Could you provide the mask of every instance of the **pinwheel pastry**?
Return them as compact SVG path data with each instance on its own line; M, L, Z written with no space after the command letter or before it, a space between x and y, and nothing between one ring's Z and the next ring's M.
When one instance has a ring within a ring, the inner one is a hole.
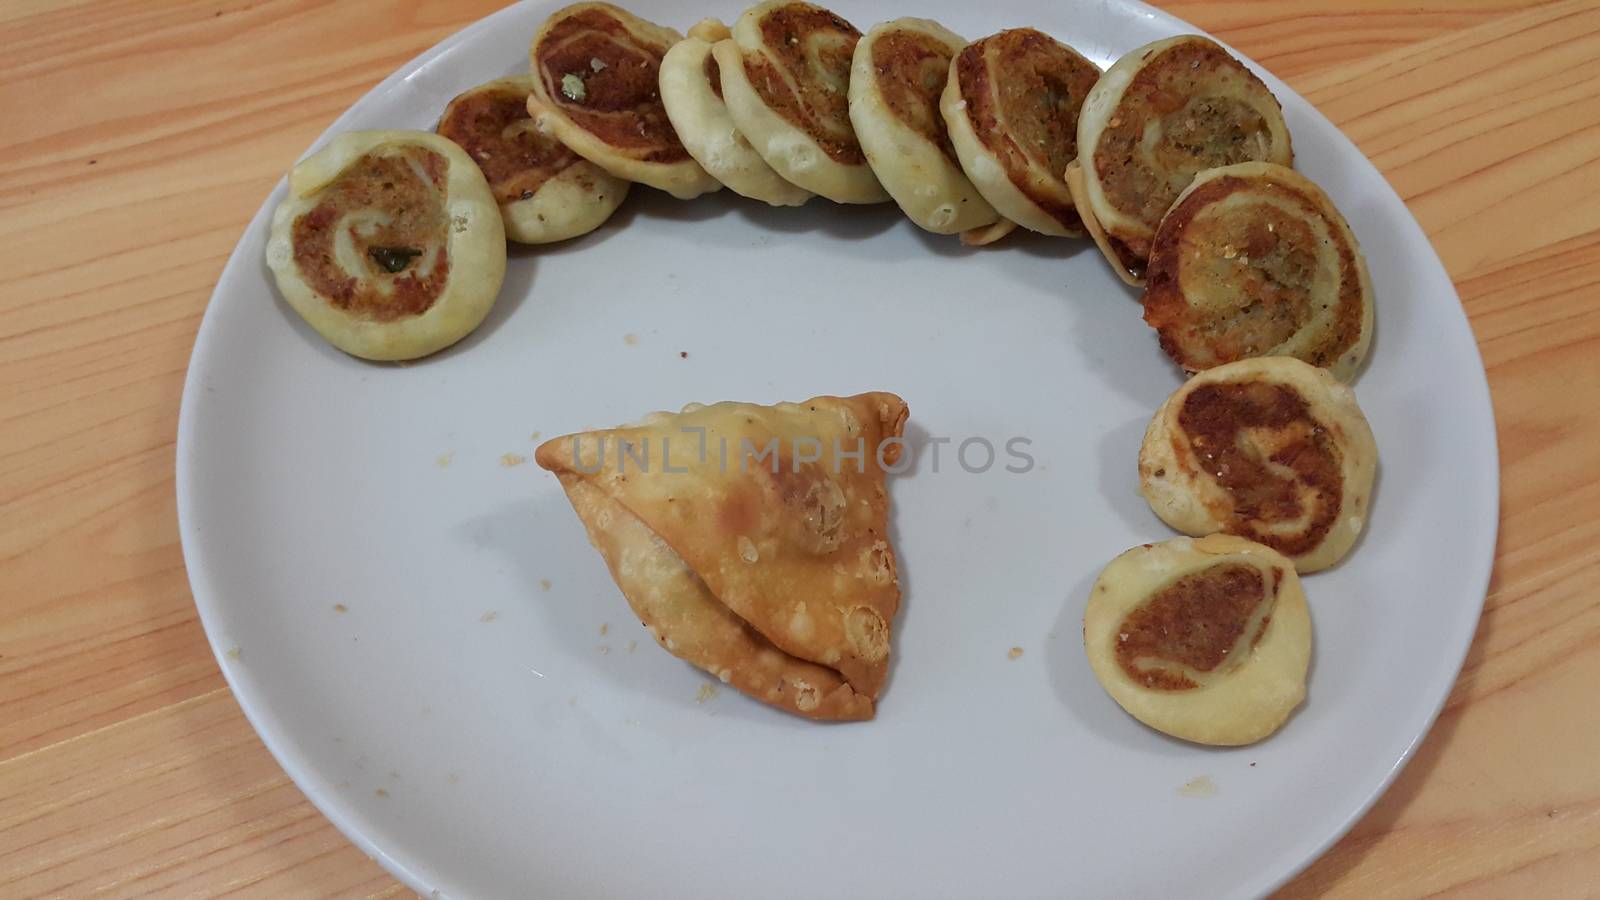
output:
M769 0L747 9L733 25L731 40L718 42L712 49L721 73L724 100L735 124L761 156L783 178L815 194L840 203L876 203L889 199L866 160L849 119L848 87L853 53L861 33L840 16L813 4L788 0Z
M1175 737L1209 745L1235 746L1256 742L1277 731L1305 696L1313 633L1305 595L1293 566L1282 555L1265 546L1232 536L1215 535L1198 539L1182 538L1132 548L1106 566L1091 590L1084 619L1085 651L1098 682L1123 709L1146 725Z
M765 406L728 402L651 415L636 425L557 438L536 449L537 463L556 474L630 606L665 649L760 701L799 715L821 719L869 719L887 672L891 623L899 602L899 581L888 532L885 470L897 468L907 405L894 394L870 393Z
M433 133L404 131L363 131L337 135L323 149L296 164L289 175L287 196L274 211L266 256L281 295L314 330L340 350L370 360L405 360L424 356L455 343L478 326L495 303L506 267L505 233L500 213L482 171L458 145Z
M1038 233L1061 236L1081 236L1085 231L1063 175L1077 154L1079 110L1101 74L1098 68L1069 47L1036 30L1021 28L1003 31L966 45L956 56L948 72L940 106L954 149L967 176L1000 215Z
M723 99L721 72L711 47L731 34L719 20L706 19L690 29L689 37L673 46L663 58L659 72L661 99L672 125L686 149L707 172L738 194L776 206L799 206L814 195L782 178L763 160L734 124Z
M664 54L683 37L678 32L647 21L608 3L588 2L567 6L548 17L529 45L532 82L528 108L540 130L547 131L567 147L617 177L649 185L685 200L718 189L721 184L705 172L683 147L664 110L659 91L658 69Z
M1251 356L1292 356L1326 369L1345 382L1353 378L1370 344L1374 315L1371 283L1361 250L1343 217L1317 185L1291 169L1269 163L1242 163L1201 172L1167 212L1154 236L1144 297L1145 320L1159 332L1162 348L1190 373Z
M461 146L482 170L499 205L508 239L521 243L536 244L563 240L591 232L610 217L628 193L630 182L615 177L567 149L552 137L538 132L526 107L533 79L528 75L494 80L462 93L447 105L436 131Z
M1324 370L1290 357L1266 357L1230 363L1199 373L1168 398L1147 427L1139 457L1140 491L1158 517L1177 530L1195 536L1221 532L1256 540L1289 557L1301 574L1332 566L1352 548L1365 524L1377 462L1377 450L1371 430L1350 389Z
M1083 221L1118 275L1131 284L1142 284L1155 228L1175 199L1201 170L1255 160L1291 166L1293 158L1289 134L1276 98L1250 70L1214 42L1192 34L1158 41L1127 53L1110 68L1090 92L1078 120L1078 156L1067 177Z
M921 228L941 235L994 225L999 216L963 172L938 107L952 59L966 41L936 23L926 19L902 18L873 27L855 46L849 84L849 114L855 133L876 177L907 216Z

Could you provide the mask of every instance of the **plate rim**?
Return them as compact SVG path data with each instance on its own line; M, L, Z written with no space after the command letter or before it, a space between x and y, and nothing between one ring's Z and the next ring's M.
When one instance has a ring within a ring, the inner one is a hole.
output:
M1435 657L1442 663L1440 689L1416 734L1383 775L1333 828L1301 828L1306 837L1284 854L1289 864L1263 868L1236 883L1240 896L1264 896L1282 887L1327 853L1383 797L1429 735L1450 698L1478 629L1497 558L1500 523L1500 458L1494 406L1481 348L1454 282L1425 230L1381 170L1321 110L1247 54L1182 18L1140 0L1112 0L1165 30L1203 35L1219 43L1251 67L1278 94L1285 92L1303 102L1309 113L1336 132L1406 213L1399 225L1430 249L1431 258L1420 261L1423 267L1433 267L1456 301L1458 315L1450 317L1451 329L1463 330L1476 365L1463 379L1463 386L1487 413L1470 424L1481 433L1471 447L1488 458L1482 460L1489 477L1478 481L1489 520L1483 551L1469 557L1467 582L1474 585L1476 614L1460 618L1459 632L1447 635ZM209 646L232 696L255 733L302 795L351 842L403 883L425 896L441 896L439 886L422 874L418 860L405 860L409 852L391 851L365 831L353 806L316 783L312 762L293 748L287 733L275 725L264 701L236 680L237 669L227 664L220 619L224 616L202 554L195 526L197 489L193 466L198 414L195 399L204 389L196 362L216 339L220 317L215 313L225 287L258 261L244 250L249 236L266 227L273 209L286 193L287 176L279 178L240 234L208 298L185 371L174 450L176 508L185 574ZM309 155L342 130L358 108L413 77L439 57L489 31L498 20L513 18L522 7L542 4L546 0L518 0L459 29L403 63L342 111L298 158Z

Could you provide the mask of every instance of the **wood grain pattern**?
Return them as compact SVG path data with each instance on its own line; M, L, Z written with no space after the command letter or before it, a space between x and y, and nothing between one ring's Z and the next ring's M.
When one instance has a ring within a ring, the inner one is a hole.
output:
M197 624L178 549L173 492L173 443L183 374L199 318L228 251L281 171L333 117L406 59L497 6L500 0L367 0L361 1L15 0L0 7L0 234L11 251L0 279L0 836L0 895L388 896L407 893L338 834L290 784L237 712ZM1287 896L1594 896L1600 877L1600 726L1588 693L1600 674L1600 432L1600 72L1600 7L1591 1L1419 0L1400 9L1384 0L1169 0L1167 7L1252 54L1308 96L1370 155L1416 212L1457 283L1488 367L1502 451L1502 530L1494 579L1476 640L1442 718L1394 787L1348 836L1283 892Z

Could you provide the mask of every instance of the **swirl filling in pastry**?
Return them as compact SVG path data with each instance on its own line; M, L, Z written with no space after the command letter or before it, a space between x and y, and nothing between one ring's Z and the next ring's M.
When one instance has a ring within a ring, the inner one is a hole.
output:
M526 106L532 78L523 76L492 81L461 94L446 107L436 131L463 148L483 172L503 216L508 239L523 243L546 243L582 235L601 225L619 206L629 191L629 182L614 177L538 129Z
M273 212L265 257L283 299L320 335L342 351L370 360L406 360L428 355L459 340L479 325L492 307L502 283L506 261L505 226L484 175L460 146L437 134L411 131L359 131L340 134L291 169L285 195Z
M852 56L861 33L841 17L825 9L803 3L788 3L769 10L760 20L761 50L744 54L743 69L760 98L789 123L806 134L834 161L852 166L866 162L849 120L847 92Z
M1254 539L1290 556L1302 554L1318 546L1341 511L1343 480L1338 448L1322 423L1310 414L1307 403L1292 387L1256 381L1201 385L1185 398L1177 418L1200 471L1217 482L1229 499L1216 510L1225 518L1225 531Z
M1092 588L1084 616L1084 649L1097 680L1115 701L1139 721L1172 736L1205 744L1235 746L1260 740L1278 730L1304 698L1311 651L1311 621L1302 585L1288 559L1270 548L1235 536L1219 534L1197 539L1183 538L1128 549L1106 566Z
M1158 330L1163 349L1191 373L1250 356L1291 355L1349 380L1366 354L1373 323L1372 289L1362 253L1344 219L1322 191L1295 171L1268 163L1246 163L1206 171L1196 178L1164 217L1154 239L1144 300L1146 322Z
M1198 374L1163 403L1147 429L1139 459L1140 491L1166 523L1192 536L1223 532L1256 541L1290 557L1300 573L1330 566L1350 550L1363 528L1378 456L1372 433L1350 390L1325 371L1290 357L1264 357L1223 365Z
M659 71L663 56L683 35L647 21L607 3L589 2L569 6L549 16L529 46L532 83L527 105L539 128L550 132L573 151L619 178L645 183L685 200L721 187L691 157L672 126L660 96Z
M690 36L674 45L664 56L660 69L660 90L663 104L677 134L690 154L710 175L740 195L776 206L793 206L802 204L812 197L811 193L787 181L770 167L735 124L724 100L721 68L712 49L716 43L729 40L730 32L719 20L706 19L690 28Z
M943 108L964 167L984 196L1002 215L1033 231L1060 236L1082 236L1084 227L1063 174L1078 154L1077 127L1081 106L1102 72L1071 48L1035 29L1009 29L971 43L957 55L950 70Z
M661 58L670 45L637 34L606 9L590 8L556 18L534 48L534 60L544 88L544 93L567 117L599 140L644 162L673 163L689 158L659 102L658 71Z
M497 202L503 204L532 198L544 184L564 170L584 161L559 142L538 132L526 107L527 92L510 83L466 93L453 101L438 124L438 132L463 147L483 171Z
M1268 624L1282 570L1274 568L1270 587L1258 568L1232 563L1221 563L1181 577L1127 614L1121 623L1116 651L1117 661L1129 676L1146 687L1157 690L1191 690L1209 676L1222 676L1243 660L1260 639Z
M952 234L992 225L999 216L964 173L940 109L951 61L964 45L964 40L931 20L906 18L880 24L869 31L856 46L849 85L851 123L875 175L903 211L918 226L933 233Z
M1157 41L1122 57L1091 90L1079 120L1077 167L1068 175L1081 216L1121 276L1133 283L1141 283L1157 225L1180 193L1204 170L1253 160L1292 165L1290 138L1277 101L1257 76L1214 42L1192 35Z
M877 203L889 198L869 164L850 117L851 66L862 33L839 15L812 3L769 0L745 11L733 26L730 39L718 42L713 48L721 75L723 98L735 125L772 169L789 182L838 203Z
M406 146L364 154L322 191L315 206L295 218L292 233L293 259L303 278L328 304L353 315L381 322L425 313L439 297L451 273L446 239L446 217L442 200L446 162L441 155L425 148Z

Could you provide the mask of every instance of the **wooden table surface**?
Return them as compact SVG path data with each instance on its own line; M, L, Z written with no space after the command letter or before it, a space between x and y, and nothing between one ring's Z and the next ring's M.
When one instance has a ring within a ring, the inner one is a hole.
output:
M244 721L208 650L185 579L174 510L174 437L186 362L213 283L244 226L285 168L340 111L408 58L500 4L499 0L203 0L6 0L0 10L0 231L9 264L0 277L0 897L156 894L290 896L408 894L307 804ZM1378 164L1427 230L1458 288L1485 358L1499 424L1503 507L1495 573L1475 641L1441 718L1395 785L1349 835L1286 890L1287 896L1417 896L1447 891L1488 896L1595 897L1600 890L1600 658L1600 260L1600 3L1493 0L1381 0L1172 0L1167 7L1251 54L1315 103Z

